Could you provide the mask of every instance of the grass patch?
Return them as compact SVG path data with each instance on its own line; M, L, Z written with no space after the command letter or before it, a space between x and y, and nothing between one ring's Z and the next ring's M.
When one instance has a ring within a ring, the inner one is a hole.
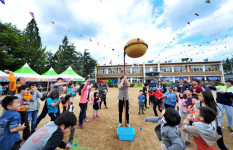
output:
M145 86L134 86L134 88L143 88Z

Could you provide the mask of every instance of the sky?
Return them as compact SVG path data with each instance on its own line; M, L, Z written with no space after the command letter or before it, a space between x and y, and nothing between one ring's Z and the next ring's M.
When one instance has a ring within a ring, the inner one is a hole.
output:
M123 53L125 44L131 39L136 38L142 39L149 45L146 54L139 58L134 58L126 57L126 63L130 64L147 62L153 60L153 63L169 61L174 62L180 62L182 58L192 58L193 61L202 61L207 58L210 61L219 61L233 57L233 0L210 0L210 3L206 3L205 0L190 0L186 1L182 0L65 0L61 1L53 0L5 0L5 5L0 3L0 21L4 23L11 23L17 26L19 29L24 30L32 18L29 12L33 12L38 25L43 47L55 54L65 35L68 37L69 41L75 45L77 51L83 52L85 48L90 52L91 56L97 60L98 64L104 65L105 64L109 65L111 61L113 65L123 63ZM196 12L199 16L195 15Z

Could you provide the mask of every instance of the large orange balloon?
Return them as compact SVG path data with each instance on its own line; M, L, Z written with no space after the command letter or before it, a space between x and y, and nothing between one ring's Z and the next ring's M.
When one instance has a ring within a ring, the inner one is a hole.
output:
M132 40L128 41L124 48L124 50L129 57L133 58L137 58L143 56L146 52L148 48L148 46L142 39L136 38L134 39L130 39Z

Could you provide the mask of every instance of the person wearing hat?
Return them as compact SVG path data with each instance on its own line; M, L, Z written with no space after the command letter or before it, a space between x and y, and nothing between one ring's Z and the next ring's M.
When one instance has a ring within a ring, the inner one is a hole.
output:
M216 91L217 96L216 101L217 99L217 104L223 113L224 108L225 109L227 117L228 123L228 127L231 132L233 132L232 123L232 106L233 90L233 81L231 80L227 80L225 84L225 86L215 86L209 85L208 87L211 89ZM218 119L219 125L221 128L222 118L222 117Z
M166 110L168 108L171 107L175 109L176 103L176 96L174 92L173 91L172 87L168 87L168 91L163 95L164 101L164 106Z
M39 108L40 108L40 104L38 98L42 98L42 94L38 91L35 83L30 83L29 86L32 97L32 98L29 104L29 109L27 110L28 116L28 121L29 125L31 120L31 133L32 135L35 131L36 126L36 122L38 114Z

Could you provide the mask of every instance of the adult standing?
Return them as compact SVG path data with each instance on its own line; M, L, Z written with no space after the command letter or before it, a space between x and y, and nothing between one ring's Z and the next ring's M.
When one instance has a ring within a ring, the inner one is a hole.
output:
M180 77L179 82L176 86L178 88L178 92L183 93L185 92L186 88L186 87L184 83L184 79L182 77L181 79Z
M145 82L143 89L143 94L145 97L145 102L144 102L146 110L148 108L147 105L147 95L148 93L147 88L148 84L146 83Z
M48 96L49 97L51 93L55 90L57 90L59 94L59 98L61 95L63 90L63 92L66 92L67 91L68 85L71 81L70 79L68 82L64 82L63 78L59 78L61 77L57 78L57 82L53 84L49 93ZM48 113L48 109L46 104L46 100L42 111L40 115L37 119L36 126L38 125L43 118L45 118ZM62 89L64 88L61 86L65 86L66 84L66 89ZM59 112L60 114L60 109Z
M205 80L205 84L203 84L203 87L206 92L208 92L212 93L211 89L208 87L212 84L209 84L208 80Z
M126 74L124 77L123 75L120 79L120 82L118 86L119 92L118 96L119 102L119 123L118 127L121 127L122 125L122 115L124 103L124 94L126 94L126 114L127 126L130 127L131 127L129 123L129 100L128 87L130 87L130 84L128 80L127 79ZM124 89L126 86L126 91L124 91ZM125 81L125 85L124 83Z
M90 80L86 89L87 95L87 101L85 105L85 109L86 109L84 116L85 120L84 118L84 122L89 122L89 121L86 116L87 109L89 98L90 100L90 94L92 90L92 86L90 82ZM86 82L83 84L88 84ZM91 78L89 77L88 77L89 79Z
M104 86L104 82L102 80L100 83L99 89L98 87L99 92L99 96L101 99L100 106L100 110L101 108L102 102L104 102L106 110L107 109L108 109L106 102L106 98L107 88L108 87Z
M153 92L155 90L156 86L156 84L152 78L151 81L149 84L149 92ZM153 97L149 97L149 107L151 103L152 101L153 103Z
M216 101L217 99L217 104L220 108L223 113L224 108L225 109L227 117L228 122L228 126L229 130L231 130L231 132L233 132L232 125L232 100L231 100L233 97L233 91L232 84L233 86L233 81L229 80L227 80L225 84L225 86L215 86L209 85L210 89L215 90L216 90L217 96ZM222 119L222 117L218 119L219 123L220 128L221 127Z
M157 83L156 88L160 90L160 92L165 93L167 91L163 83L161 82L163 81L158 81L158 85Z
M28 121L29 125L31 120L31 133L32 135L35 131L36 126L36 122L38 114L38 112L40 108L40 104L38 98L42 98L42 94L37 90L36 84L32 83L28 85L30 86L29 87L31 91L32 97L32 98L29 104L29 109L27 110L28 116Z
M204 91L203 87L199 85L199 81L195 80L194 81L193 79L191 88L193 91L193 95L192 93L193 96L196 95L198 96L200 92Z

